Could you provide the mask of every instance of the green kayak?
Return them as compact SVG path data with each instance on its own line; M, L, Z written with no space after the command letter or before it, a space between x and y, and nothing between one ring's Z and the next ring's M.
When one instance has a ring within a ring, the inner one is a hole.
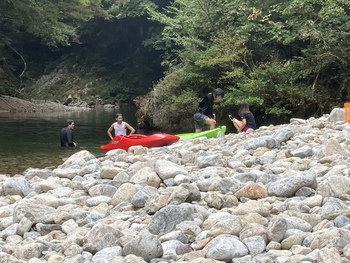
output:
M217 138L219 132L222 132L224 135L226 131L226 126L219 126L219 127L212 130L208 130L197 133L189 133L177 134L178 137L183 138L187 138L192 139L196 138L203 137L203 136L209 138Z

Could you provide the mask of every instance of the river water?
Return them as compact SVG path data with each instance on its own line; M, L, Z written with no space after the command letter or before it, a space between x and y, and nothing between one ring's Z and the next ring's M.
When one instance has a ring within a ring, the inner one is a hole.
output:
M134 127L137 133L144 134L149 134L155 132L150 130L140 130L136 129L137 120L135 116L136 112L136 106L129 106L131 107L116 109L107 109L101 108L89 110L74 111L64 112L64 111L41 113L0 113L0 174L6 174L12 176L18 174L22 174L28 168L37 168L56 167L64 162L64 159L81 150L87 150L96 156L105 154L99 149L100 145L108 143L110 139L107 134L107 130L111 124L115 121L115 114L121 112L123 115L124 120ZM61 149L59 139L59 133L62 127L64 127L67 119L71 119L75 120L75 127L73 133L74 137L74 141L78 143L78 148ZM226 133L234 132L234 127L227 117L226 122L221 121L219 125L226 125L227 129ZM194 127L183 127L183 132L189 132Z
M126 121L136 129L136 107L129 107L120 109L99 109L65 112L43 113L0 113L0 174L14 175L23 173L28 167L37 168L56 167L63 163L64 159L81 150L87 150L96 156L104 154L98 147L102 144L107 144L110 140L106 132L109 127L115 120L115 115L118 111L123 114L124 121ZM75 127L73 133L74 141L78 143L78 147L73 149L61 149L59 142L59 133L62 127L64 127L67 119L71 119L75 120ZM137 133L145 134L143 130L137 130Z

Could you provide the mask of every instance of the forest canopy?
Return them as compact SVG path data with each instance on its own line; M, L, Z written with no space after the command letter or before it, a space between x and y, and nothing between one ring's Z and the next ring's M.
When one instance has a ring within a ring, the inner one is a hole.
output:
M19 82L11 86L8 82L0 86L0 93L17 94L41 76L62 66L69 68L78 65L77 75L94 80L92 95L111 101L135 101L139 108L138 116L157 126L172 129L179 127L191 127L193 112L202 96L218 87L225 89L226 95L217 107L217 118L222 118L237 111L236 105L242 100L247 101L259 119L270 118L287 119L293 116L303 117L318 116L328 112L334 107L340 107L349 99L350 87L349 80L350 46L350 2L343 0L288 0L284 1L270 0L265 1L243 0L185 0L163 1L135 0L106 1L94 0L55 1L49 0L4 1L0 2L0 66L3 74L10 75ZM54 89L46 94L55 96ZM41 55L37 56L38 49Z
M154 120L163 120L168 113L170 104L175 109L179 109L179 117L172 116L172 121L182 123L183 110L189 102L182 99L181 94L191 96L193 101L198 101L198 97L218 87L223 88L227 93L221 107L223 113L235 111L237 103L243 100L248 102L259 117L273 116L279 118L294 116L307 117L328 113L334 106L340 106L349 99L350 84L349 79L350 47L346 44L350 39L350 5L349 1L317 0L258 1L242 0L225 1L197 0L192 1L176 0L163 10L149 10L150 18L164 25L159 42L155 42L157 49L161 43L167 55L163 62L169 69L166 75L153 88L158 92L149 94L149 100L154 101L145 112L151 112L157 116ZM196 103L192 103L191 110L195 109ZM176 78L178 85L174 84ZM191 115L190 111L186 114Z

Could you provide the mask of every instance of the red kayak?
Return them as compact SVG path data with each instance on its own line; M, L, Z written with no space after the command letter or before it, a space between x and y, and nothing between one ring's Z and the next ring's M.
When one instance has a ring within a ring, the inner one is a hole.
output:
M166 146L171 144L179 140L179 136L163 133L156 133L151 135L146 135L136 134L124 136L125 135L118 135L114 137L112 141L105 145L100 145L100 149L106 152L115 149L121 149L128 150L128 147L138 145L150 148L153 147L157 147Z

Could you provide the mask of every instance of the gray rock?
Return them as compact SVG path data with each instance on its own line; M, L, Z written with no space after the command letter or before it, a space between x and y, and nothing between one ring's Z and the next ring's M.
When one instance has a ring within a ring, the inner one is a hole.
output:
M194 185L189 184L185 183L180 185L173 190L168 200L168 203L176 202L179 203L189 202L190 203L196 201L200 201L201 199L201 195L199 189Z
M101 250L94 254L92 258L92 263L113 262L114 259L122 256L122 248L119 246L115 246L113 247L108 247Z
M225 163L222 157L223 157L222 154L218 154L218 153L216 154L211 154L204 156L200 156L196 158L195 163L199 168L202 168L214 166L225 166Z
M151 221L149 225L149 231L153 234L168 233L174 230L177 224L181 223L183 221L189 220L193 220L196 218L203 220L207 218L209 214L207 210L197 205L186 204L174 205L170 204L160 210L153 216Z
M61 225L55 224L47 224L37 223L35 226L37 232L41 234L42 236L46 235L51 232L56 230L61 231L62 229Z
M24 260L30 260L33 258L40 258L44 249L44 245L40 243L30 243L22 246L16 251L12 254L19 259Z
M144 191L142 190L140 190L132 197L131 204L134 206L138 208L144 207L147 201L150 197L150 195Z
M161 243L157 237L153 235L147 230L145 229L140 232L139 235L131 239L123 248L123 254L126 255L135 255L141 257L148 263L151 259L161 257L163 254L163 249Z
M288 128L283 128L277 131L273 136L274 139L280 144L284 142L286 142L291 139L294 135L294 133L291 129L287 127ZM292 123L292 120L291 121Z
M305 187L310 187L315 185L316 181L316 180L315 176L309 173L304 173L306 174L302 174L294 176L286 176L283 178L275 182L270 183L272 184L267 185L267 190L269 194L273 196L273 195L283 197L291 197L295 195L295 194L300 188Z
M300 148L296 149L292 151L291 150L291 155L295 157L305 158L311 156L312 156L313 152L311 147L307 145L305 145Z
M4 195L15 195L26 196L32 191L30 187L30 185L26 179L22 177L11 177L13 178L9 178L3 182L2 187L2 191Z
M103 223L97 223L97 224L93 226L93 228L84 236L83 243L84 241L83 249L93 254L94 254L103 249L107 247L111 247L115 246L117 240L122 236L121 232L110 226L102 224Z
M242 241L247 248L250 255L254 256L258 254L260 254L264 252L266 248L266 244L264 238L260 236L251 236L253 237L248 237L244 239L242 239Z
M345 112L344 108L333 108L328 118L328 121L332 122L343 121L344 121L344 116Z
M181 166L177 164L167 160L157 160L155 163L155 170L161 179L166 180L164 179L174 178L176 175L181 174L187 174L188 172Z
M207 250L206 257L227 262L230 262L234 258L246 256L248 253L248 249L237 237L229 235L221 235L215 238L207 244L206 249Z
M267 228L267 236L269 241L271 241L280 242L284 237L284 235L287 229L287 222L285 218L281 217L275 217L271 219Z
M251 139L244 143L244 149L249 150L255 150L260 147L265 147L271 149L279 146L279 145L273 137L269 136L262 136L262 137Z
M350 218L344 215L340 215L336 217L333 222L335 227L341 228L350 224Z

